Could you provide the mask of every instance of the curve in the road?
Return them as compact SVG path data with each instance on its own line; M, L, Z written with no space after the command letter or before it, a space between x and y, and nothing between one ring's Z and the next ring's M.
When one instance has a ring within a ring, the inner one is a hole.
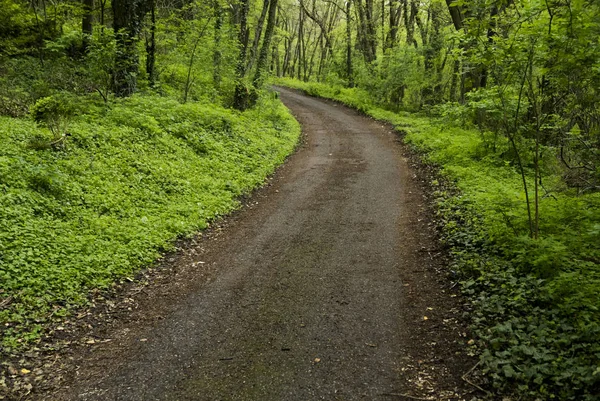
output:
M201 259L216 272L213 279L190 293L183 292L168 315L119 343L89 354L83 361L76 380L59 398L79 400L356 400L402 399L402 394L434 400L461 399L465 392L459 376L468 368L459 343L464 340L458 326L453 326L456 302L435 277L435 260L430 251L437 246L425 221L423 196L396 136L388 127L335 103L311 98L280 87L280 97L301 123L306 141L262 196L259 206L242 213L233 225L209 244L202 245Z

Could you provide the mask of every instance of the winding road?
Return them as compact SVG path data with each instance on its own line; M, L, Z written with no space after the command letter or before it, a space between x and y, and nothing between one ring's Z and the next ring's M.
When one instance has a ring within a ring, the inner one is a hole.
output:
M91 347L74 360L78 367L64 387L47 399L60 400L305 400L471 400L471 390L461 377L473 363L465 354L466 335L460 324L461 304L444 275L444 260L428 220L424 195L398 135L386 126L335 103L309 97L278 87L281 98L303 126L304 142L272 179L271 183L252 197L249 206L234 215L229 222L196 242L176 261L178 276L167 289L144 296L138 318L125 319L112 327L111 341Z

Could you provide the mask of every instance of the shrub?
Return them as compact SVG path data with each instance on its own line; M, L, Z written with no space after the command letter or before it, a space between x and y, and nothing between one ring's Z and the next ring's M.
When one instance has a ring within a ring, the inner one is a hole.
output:
M39 99L31 109L31 116L36 123L43 124L50 130L53 136L50 147L64 147L67 135L68 126L73 116L75 110L71 98L63 94L43 98ZM38 142L40 137L36 137Z

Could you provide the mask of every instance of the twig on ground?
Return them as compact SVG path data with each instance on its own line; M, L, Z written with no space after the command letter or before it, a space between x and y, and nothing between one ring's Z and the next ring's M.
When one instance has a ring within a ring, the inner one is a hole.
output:
M436 399L427 397L428 398L413 396L407 394L395 393L384 393L380 395L387 396L389 396L402 397L416 400L429 401L436 401L434 400Z
M10 296L9 297L5 299L0 302L0 308L2 308L8 305L12 302L13 298L14 297Z
M463 375L462 374L462 379L467 383L476 388L482 392L488 394L488 391L484 390L483 388L469 380L468 377L476 368L480 363L482 361L478 361L470 370Z

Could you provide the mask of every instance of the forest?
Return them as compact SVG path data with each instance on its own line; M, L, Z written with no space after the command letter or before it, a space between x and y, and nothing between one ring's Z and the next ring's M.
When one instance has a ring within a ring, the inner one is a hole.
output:
M53 325L62 324L99 293L109 293L174 246L174 240L194 233L239 206L239 197L258 187L295 148L301 128L270 87L277 84L347 104L365 114L394 125L402 137L436 174L430 183L441 239L452 257L450 268L470 305L465 313L475 337L469 349L478 359L479 385L491 398L501 393L519 400L600 400L600 29L600 2L585 0L0 0L0 332L3 356L18 355L44 339ZM12 382L9 376L1 376L0 396Z

